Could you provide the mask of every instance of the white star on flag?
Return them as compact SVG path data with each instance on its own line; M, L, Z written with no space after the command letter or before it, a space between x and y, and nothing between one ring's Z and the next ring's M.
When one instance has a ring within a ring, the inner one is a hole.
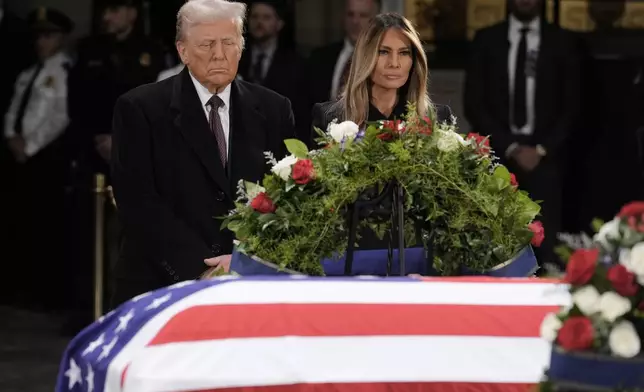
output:
M125 331L129 322L130 321L131 321L134 316L134 309L130 309L128 313L124 316L119 317L119 325L118 325L115 330L115 334L121 331Z
M102 347L102 351L98 358L97 357L97 361L99 361L105 358L109 355L111 351L114 347L118 339L118 337L114 337L110 343Z
M82 377L81 370L73 358L70 361L70 366L68 370L64 374L69 379L68 384L68 389L72 389L76 383L82 384Z
M86 355L95 351L95 349L99 347L105 343L105 333L102 333L98 338L90 343L86 349L82 352L82 356L86 356Z
M170 289L176 289L188 286L195 282L194 280L187 280L189 281L185 281L177 283L167 288Z
M133 303L137 302L142 299L150 295L153 292L147 292L142 294L141 294L131 299L132 304Z
M158 308L160 306L165 303L169 301L171 297L171 293L169 293L161 297L156 299L152 301L152 303L145 308L145 310L149 310Z
M85 379L87 383L87 392L93 392L94 388L94 373L92 367L88 363L88 366L87 375Z
M98 318L100 319L96 320L99 322L97 323L102 323L105 319L111 316L115 311L113 310L108 313Z

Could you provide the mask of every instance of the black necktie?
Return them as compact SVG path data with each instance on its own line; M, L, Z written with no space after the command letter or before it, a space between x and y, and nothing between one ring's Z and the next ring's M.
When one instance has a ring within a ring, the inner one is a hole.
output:
M213 95L209 100L207 104L210 108L209 117L209 123L211 132L213 133L217 141L219 153L222 165L225 169L227 161L227 148L225 136L218 110L221 107L225 105L223 101L218 95Z
M521 36L518 47L516 58L514 81L513 110L513 119L514 125L518 128L522 128L527 122L526 88L526 69L527 47L527 34L530 28L524 27L520 30Z
M22 96L14 124L14 129L16 134L20 135L23 131L23 121L26 111L26 109L30 99L35 81L39 75L43 68L43 64L39 63Z
M263 62L264 64L265 55L263 52L259 52L256 58L256 60L253 66L253 81L258 84L261 84L263 81Z

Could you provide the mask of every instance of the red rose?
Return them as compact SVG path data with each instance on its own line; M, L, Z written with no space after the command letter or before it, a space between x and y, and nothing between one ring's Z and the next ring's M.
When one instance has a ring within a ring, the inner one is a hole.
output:
M634 274L630 272L622 265L615 265L609 269L607 276L613 287L616 292L623 296L628 297L634 296L637 292L639 288L636 282L636 278Z
M383 121L383 129L386 129L398 134L405 132L405 128L401 126L402 122L401 120L385 120L387 121Z
M513 187L517 188L519 186L518 182L514 173L510 173L510 182Z
M642 214L639 218L635 216L628 216L627 221L627 223L632 230L640 232L644 232L644 214Z
M477 152L481 155L487 155L490 153L491 149L489 143L489 139L477 133L469 133L466 138L467 140L472 139L474 140L477 146Z
M421 134L426 135L428 136L432 134L433 127L433 123L429 117L425 116L423 119L424 124L421 125L418 132Z
M534 221L528 225L528 228L533 232L533 236L530 243L536 247L540 247L545 237L544 227L540 221Z
M632 216L641 217L644 213L644 201L634 201L623 206L617 216L620 217L628 217Z
M251 205L252 208L257 211L264 214L275 212L276 208L272 201L265 192L261 192L252 200Z
M644 311L644 300L638 305L637 309L641 311Z
M312 161L308 159L299 160L293 165L292 170L292 177L295 183L303 185L308 183L315 178L314 167Z
M388 132L384 133L382 133L377 135L376 137L381 140L386 141L391 139L392 138L392 134Z
M578 286L583 285L589 282L595 272L599 251L598 249L577 249L571 256L566 267L566 274L564 280L567 283Z
M591 348L593 343L595 332L591 321L586 317L577 316L566 319L558 333L557 339L557 343L563 348L570 351L577 350L585 350Z

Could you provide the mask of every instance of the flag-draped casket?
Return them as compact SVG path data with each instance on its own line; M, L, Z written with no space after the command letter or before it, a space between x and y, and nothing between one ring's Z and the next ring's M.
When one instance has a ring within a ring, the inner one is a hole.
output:
M539 328L544 315L570 302L567 287L554 281L531 279L500 279L483 277L415 279L411 278L320 278L287 276L283 277L226 277L210 280L185 282L137 297L89 326L70 343L62 361L56 391L126 392L179 391L370 391L497 391L504 392L527 391L541 379L550 357L550 344L539 337Z

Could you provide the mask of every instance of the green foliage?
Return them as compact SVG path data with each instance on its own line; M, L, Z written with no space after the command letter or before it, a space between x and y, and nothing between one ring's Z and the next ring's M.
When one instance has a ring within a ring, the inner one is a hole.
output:
M241 196L234 212L224 220L224 226L233 231L240 242L239 249L273 263L311 275L323 275L319 260L345 253L348 239L346 220L348 208L367 190L380 189L394 179L404 188L406 195L405 206L408 237L413 238L413 218L430 223L431 230L423 238L432 238L436 267L442 274L457 275L462 264L473 270L484 270L509 260L531 241L532 233L527 227L539 212L539 205L531 200L526 193L511 186L509 170L495 162L495 157L481 151L475 139L464 139L451 124L428 124L414 114L415 109L411 106L404 131L388 129L382 123L370 124L356 140L349 138L337 144L328 134L319 130L322 149L309 152L304 144L296 140L286 140L287 148L295 158L312 160L316 179L305 185L298 185L290 177L286 182L276 174L266 176L260 189L257 184L243 184L240 190ZM264 191L277 207L274 213L262 214L250 208L250 202L259 191ZM382 226L374 221L366 221L361 223L382 234Z

